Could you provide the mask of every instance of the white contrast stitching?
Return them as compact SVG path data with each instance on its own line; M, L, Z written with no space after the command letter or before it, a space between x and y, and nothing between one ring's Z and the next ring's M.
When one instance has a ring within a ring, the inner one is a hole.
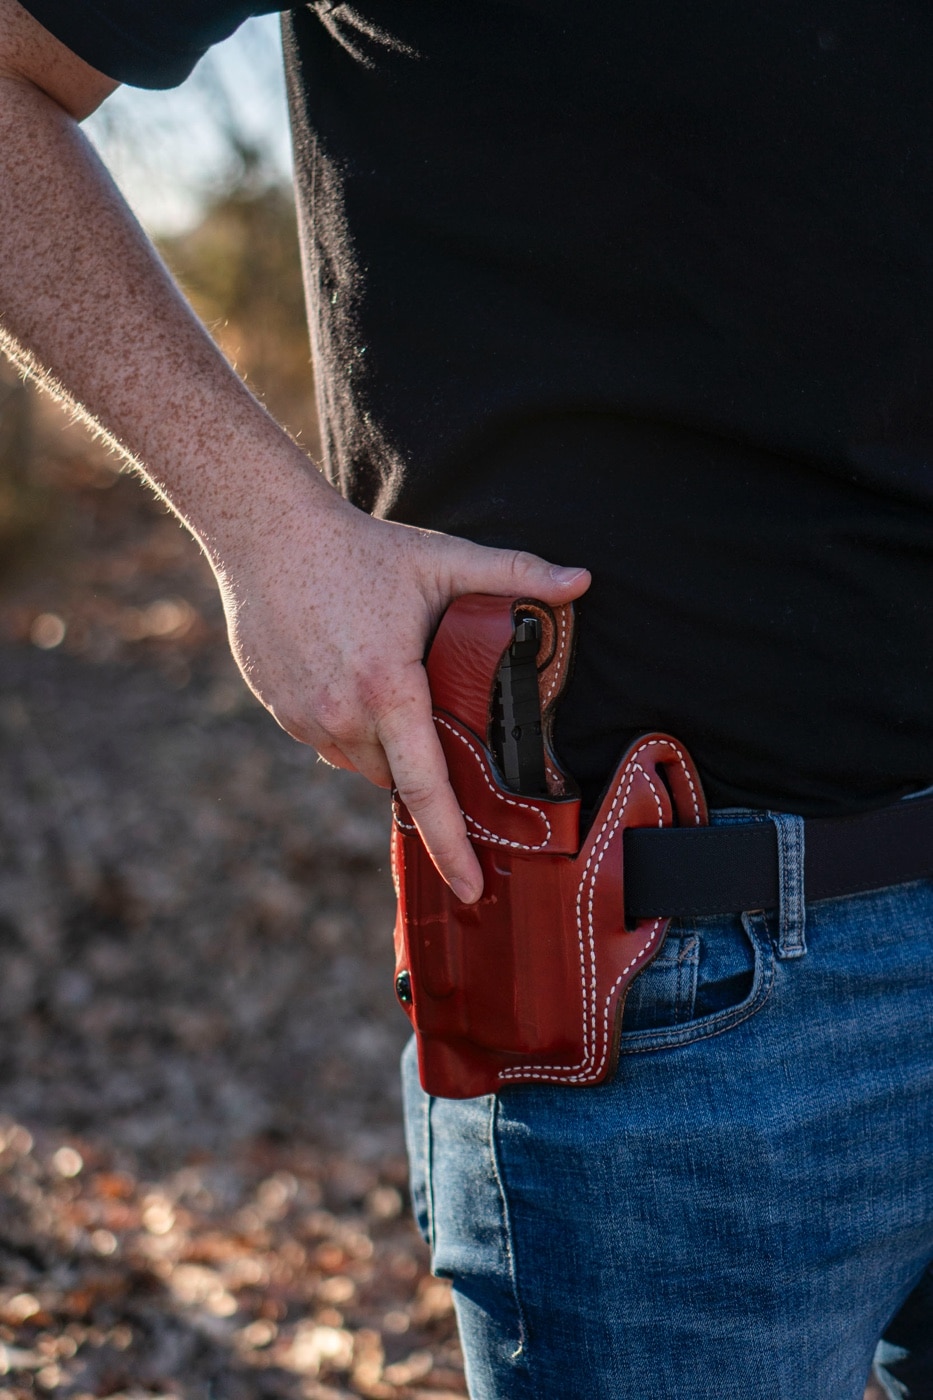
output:
M596 997L597 975L593 905L596 877L606 851L623 818L637 773L647 776L641 764L633 762L626 787L617 794L604 820L586 863L577 893L576 911L579 945L581 949L581 984L583 995L583 1059L573 1066L546 1065L539 1067L542 1071L554 1071L567 1078L577 1078L575 1071L589 1072L591 1060L595 1058L595 1051L589 1050L590 1022L594 1041L596 1037ZM583 893L588 881L590 886L587 910L587 925L588 937L584 940L582 905ZM663 824L663 815L656 789L649 779L659 811L659 824ZM521 1069L500 1071L500 1078L509 1078L521 1074ZM587 947L589 955L590 977L588 990L585 970ZM618 815L607 837L605 832L618 808Z
M396 898L400 898L400 878L398 866L396 848L397 844L393 834L390 840L390 863L391 877ZM397 810L395 814L397 822Z
M490 842L507 848L531 852L544 850L550 837L550 828L543 842L534 845L524 844L499 836L481 824L464 811L463 815L468 827L474 829L476 833Z
M400 812L402 804L396 792L392 798L393 819L400 830L410 833L417 833L417 828L413 823L405 822L401 819Z
M561 678L561 665L567 638L567 629L565 613L563 609L558 614L557 621L559 636L559 642L557 654L554 663L553 677L543 701L542 708L546 706Z
M499 1071L499 1080L520 1078L524 1080L546 1079L550 1081L586 1082L600 1077L609 1052L609 1017L612 998L627 974L654 942L664 918L653 921L647 940L622 971L607 996L603 1013L603 1050L599 1064L593 1068L596 1052L596 993L597 977L593 906L598 869L615 833L623 819L637 770L647 779L659 810L659 826L663 826L663 812L657 788L643 767L635 761L640 753L656 744L669 748L675 753L690 787L695 824L700 825L700 813L696 789L683 752L674 742L666 740L647 740L630 757L632 767L628 783L621 797L621 807L590 877L590 871L606 830L620 802L620 793L615 799L601 827L585 866L577 893L576 908L583 1000L583 1059L573 1066L539 1065L534 1072L518 1067ZM586 990L586 952L581 906L584 887L589 877L590 885L587 913L591 993ZM593 1025L594 1049L589 1051L589 1021ZM588 1007L592 995L592 1010Z
M514 841L496 834L462 809L462 814L468 825L490 842L513 849L532 852L544 850L552 836L552 828L546 813L534 805L517 801L502 794L491 782L485 770L482 751L450 724L435 715L435 723L446 728L468 748L479 764L484 780L494 796L508 805L526 810L539 817L545 825L545 836L541 842L533 845ZM414 834L418 828L413 824L402 821L397 806L394 814L396 823L401 830Z
M567 639L568 630L565 613L563 609L557 613L558 645L553 665L552 679L542 700L541 707L544 712L561 678L561 666ZM565 776L550 760L546 754L545 759L546 775L550 783L556 786L564 784Z
M692 1044L727 1033L759 1012L769 999L774 989L774 975L772 967L766 981L763 980L761 990L735 1019L731 1019L738 1009L717 1016L717 1024L699 1034L691 1034L689 1038L679 1039L674 1035L665 1044L649 1045L627 1045L624 1054L646 1054L658 1049Z
M540 851L546 847L552 836L552 828L546 813L536 806L504 795L491 781L486 771L483 753L470 739L441 717L436 715L435 723L444 727L466 746L477 762L484 780L492 795L506 805L527 811L536 816L544 823L545 831L544 839L536 844L528 844L510 840L496 834L484 826L467 812L462 811L466 822L475 828L490 841L512 849L528 851Z
M559 796L566 792L566 786L565 775L547 758L545 758L545 771L549 786L549 792L551 796Z

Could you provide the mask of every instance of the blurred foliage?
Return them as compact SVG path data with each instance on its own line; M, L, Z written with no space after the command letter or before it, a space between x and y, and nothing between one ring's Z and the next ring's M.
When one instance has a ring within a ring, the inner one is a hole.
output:
M231 361L272 412L313 454L318 444L294 200L290 190L276 184L263 186L257 178L257 162L248 150L243 153L243 179L237 187L215 199L202 223L189 233L160 241L160 249L196 308Z
M142 223L157 236L184 232L203 220L210 205L223 194L259 177L265 185L290 183L292 162L278 15L251 17L228 39L210 50L180 87L164 91L119 88L82 125Z
M184 206L198 222L187 231L157 240L161 252L229 359L271 411L313 457L319 448L293 197L286 167L284 80L277 23L272 16L248 21L232 39L212 50L182 87L163 94L121 88L88 120L86 131L117 178L151 193L146 215L161 228L160 214ZM69 426L67 416L0 355L0 584L6 590L47 573L74 576L77 558L106 550L122 532L127 557L150 521L165 511L133 483L114 484L118 463L85 430Z
M46 531L52 511L50 492L34 473L35 439L34 421L35 411L33 387L18 376L14 368L0 361L0 575L15 567L22 557Z
M249 148L242 148L238 163L243 183L216 195L201 223L190 232L160 242L160 250L228 358L272 412L312 456L317 451L318 439L294 205L291 191L278 183L267 183L261 164ZM60 566L67 558L75 521L67 499L69 486L87 486L89 473L107 480L117 468L116 461L79 429L67 430L67 416L0 356L0 584L31 569L45 567L53 556Z

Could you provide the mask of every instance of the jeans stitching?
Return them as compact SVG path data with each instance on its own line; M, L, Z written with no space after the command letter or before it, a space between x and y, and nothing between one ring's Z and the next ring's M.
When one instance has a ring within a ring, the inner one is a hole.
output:
M777 836L780 893L780 905L778 913L778 956L783 959L799 958L806 953L805 932L806 909L804 899L804 823L801 817L771 811L769 816L775 827Z
M749 1019L763 1007L770 997L774 983L774 972L771 968L764 993L754 1005L749 1006L735 1019L727 1024L678 1040L672 1039L667 1042L623 1049L622 1053L633 1054L645 1054L660 1050L685 1047L726 1033Z
M699 966L697 937L693 936L683 942L677 959L677 1004L676 1023L682 1025L694 1019Z
M583 1059L571 1066L548 1064L527 1068L507 1069L499 1071L499 1078L504 1084L511 1080L580 1083L598 1081L612 1049L614 1026L618 1025L621 1006L614 1003L615 994L631 969L666 930L666 920L659 918L653 921L646 941L617 978L605 1000L601 1030L598 1021L598 941L595 934L593 911L597 876L602 862L624 818L637 772L642 774L653 794L659 813L658 827L663 826L663 808L658 791L646 770L637 761L639 754L656 744L674 752L690 787L696 824L700 825L700 812L695 785L684 754L672 739L660 737L647 740L628 756L628 780L623 792L620 785L599 831L594 840L581 876L576 899L576 912L583 998ZM587 927L584 931L582 902L585 888L588 896ZM594 1064L601 1045L602 1053L599 1063ZM590 971L588 986L586 972L587 960ZM592 1050L588 1042L591 1031L593 1036ZM607 837L606 832L615 816L614 822Z
M742 918L746 931L755 952L755 977L749 997L737 1007L727 1009L678 1028L668 1028L662 1031L635 1031L623 1034L620 1038L620 1054L641 1054L669 1048L679 1048L729 1031L758 1012L769 999L775 980L775 965L770 940L766 940ZM632 1038L626 1044L626 1034Z
M497 1129L499 1109L499 1096L491 1096L489 1126L489 1145L491 1165L499 1196L508 1268L519 1332L518 1345L508 1358L514 1363L524 1361L531 1389L537 1396L537 1391L531 1371L528 1343L528 1329L519 1289L517 1265L514 1247L511 1217L498 1148L498 1136Z

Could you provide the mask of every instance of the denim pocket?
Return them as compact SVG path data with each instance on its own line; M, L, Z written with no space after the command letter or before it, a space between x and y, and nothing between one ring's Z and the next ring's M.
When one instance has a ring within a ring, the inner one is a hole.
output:
M623 1026L626 1031L652 1030L684 1023L694 1018L700 959L700 939L694 931L670 931L667 935L660 951L648 967L635 978L629 990L624 1007Z
M740 916L679 921L672 925L660 953L632 983L623 1012L620 1053L634 1053L685 1044L725 1031L754 1015L766 1002L774 981L774 954L764 915L758 911Z

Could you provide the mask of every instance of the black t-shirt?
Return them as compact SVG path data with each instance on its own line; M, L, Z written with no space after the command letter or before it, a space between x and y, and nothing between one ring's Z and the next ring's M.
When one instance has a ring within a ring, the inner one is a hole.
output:
M698 759L711 801L821 813L884 802L933 780L933 14L926 0L781 0L781 4L534 0L357 0L351 5L318 0L285 15L285 43L327 472L356 503L387 516L592 567L594 586L580 605L578 664L559 722L559 749L592 801L631 733L656 726L678 734ZM25 0L34 15L87 60L114 78L156 87L178 81L202 49L267 4Z

